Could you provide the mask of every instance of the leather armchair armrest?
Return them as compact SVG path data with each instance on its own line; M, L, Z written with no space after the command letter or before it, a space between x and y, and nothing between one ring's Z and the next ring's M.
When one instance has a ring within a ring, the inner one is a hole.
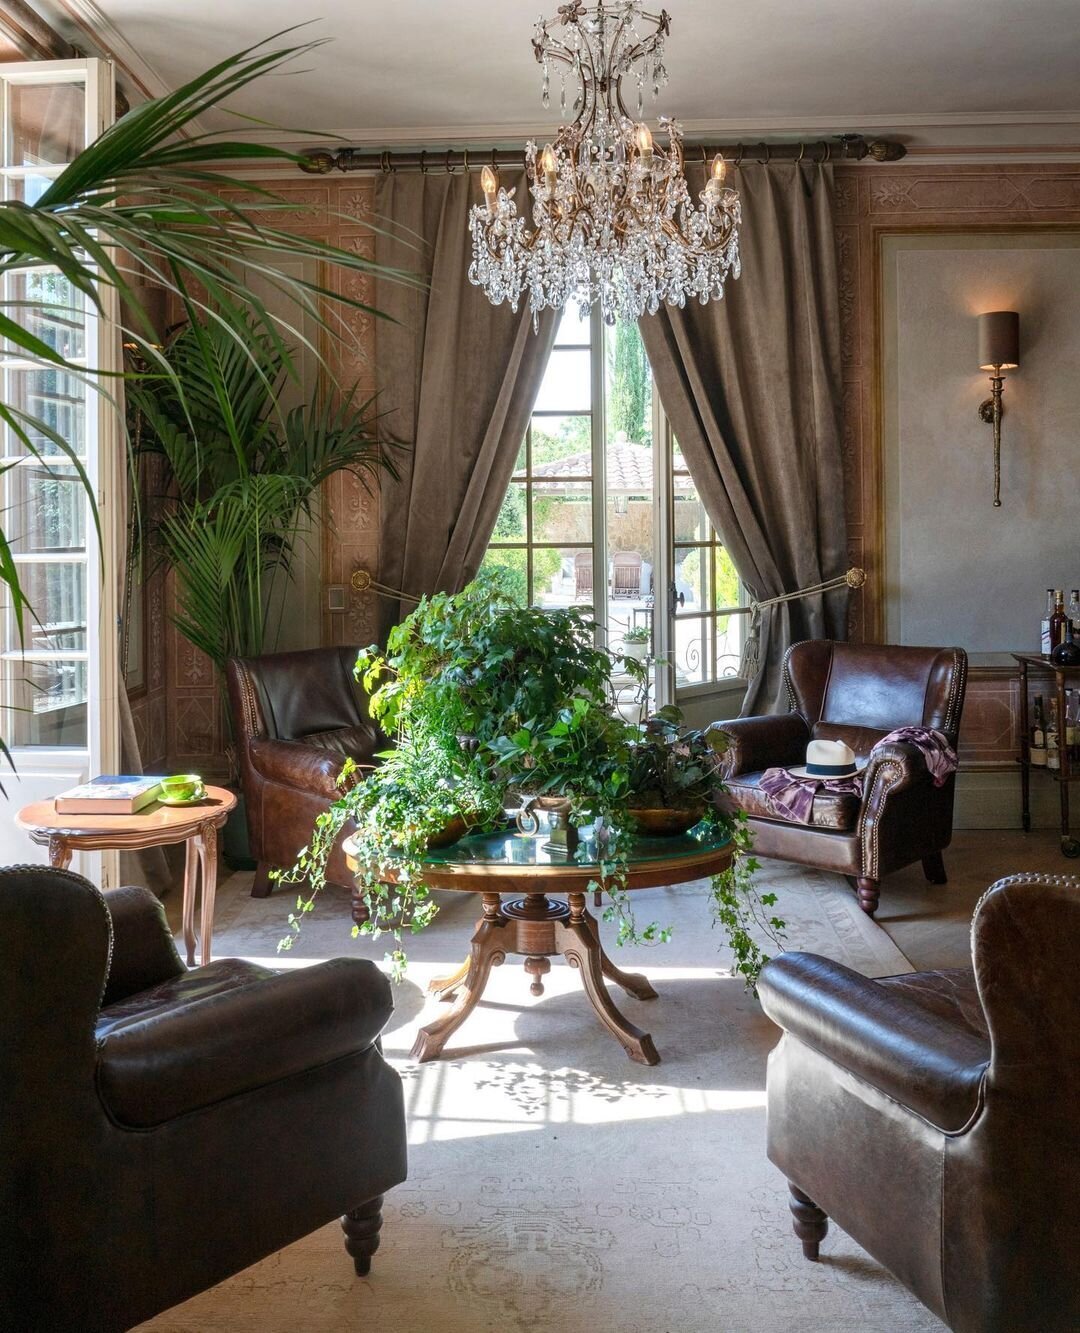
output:
M863 780L864 806L872 813L880 813L891 793L903 791L924 780L931 780L923 754L916 746L905 742L890 742L876 745L870 754Z
M264 779L334 799L343 793L337 781L345 763L345 757L339 753L298 741L258 739L249 744L249 755L253 768Z
M734 777L742 773L758 772L771 767L786 767L804 762L811 731L800 713L792 713L742 718L713 723L708 730L723 731L729 739L729 747L722 760L722 770L725 777Z
M102 1100L120 1123L142 1129L371 1048L394 1008L388 981L374 964L366 960L343 958L280 973L242 988L173 1009L157 1010L142 1021L127 1024L99 1042L97 1084Z
M111 919L113 943L109 970L102 1004L109 1005L184 973L186 969L177 952L162 904L150 890L143 887L129 886L108 891L102 894Z
M792 953L771 960L762 971L758 985L760 1000L767 1015L786 1032L942 1130L951 1134L965 1129L981 1106L982 1082L990 1058L989 1044L843 965L812 954Z

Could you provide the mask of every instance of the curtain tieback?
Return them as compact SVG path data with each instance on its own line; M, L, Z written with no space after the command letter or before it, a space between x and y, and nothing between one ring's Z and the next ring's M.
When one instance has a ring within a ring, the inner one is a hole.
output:
M422 600L420 596L408 593L401 590L392 588L375 580L367 569L355 569L350 578L350 586L354 591L362 593L370 590L384 597L409 601L418 603Z
M739 678L749 681L755 679L760 667L760 632L762 611L771 607L810 596L824 593L844 587L854 589L864 586L866 579L865 571L859 567L851 567L843 575L802 589L761 600L751 600L749 606L750 620L739 668Z

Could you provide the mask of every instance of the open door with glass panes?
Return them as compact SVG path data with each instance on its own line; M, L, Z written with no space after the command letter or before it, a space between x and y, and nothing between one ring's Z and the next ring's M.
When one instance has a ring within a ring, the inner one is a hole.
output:
M116 772L119 762L117 613L121 562L118 557L124 472L122 436L110 386L99 394L93 374L68 372L25 360L0 344L0 374L5 402L48 424L73 449L85 469L98 504L98 523L76 468L44 433L35 438L36 454L10 429L3 432L0 486L5 529L31 611L23 613L21 627L9 603L3 607L0 670L2 726L17 771L1 775L9 817L0 824L0 863L46 859L10 818L23 804L52 796L98 772ZM111 65L90 59L0 65L0 181L4 199L32 203L87 144L113 121L114 89ZM81 368L108 372L118 366L119 347L108 294L105 320L54 270L35 268L5 276L4 310ZM108 886L114 853L77 856L72 866Z

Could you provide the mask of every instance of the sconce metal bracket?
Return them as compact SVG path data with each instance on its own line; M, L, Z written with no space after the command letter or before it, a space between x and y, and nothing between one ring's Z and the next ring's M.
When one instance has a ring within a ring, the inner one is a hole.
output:
M988 398L981 403L978 410L979 415L983 422L993 425L994 421L994 398ZM1004 413L1004 406L1002 402L1000 410L1002 416Z

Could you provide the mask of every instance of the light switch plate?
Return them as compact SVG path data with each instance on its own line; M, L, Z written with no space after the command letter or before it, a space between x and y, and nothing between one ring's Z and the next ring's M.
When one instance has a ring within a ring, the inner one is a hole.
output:
M346 589L344 584L327 585L327 608L332 613L343 613L346 609Z

